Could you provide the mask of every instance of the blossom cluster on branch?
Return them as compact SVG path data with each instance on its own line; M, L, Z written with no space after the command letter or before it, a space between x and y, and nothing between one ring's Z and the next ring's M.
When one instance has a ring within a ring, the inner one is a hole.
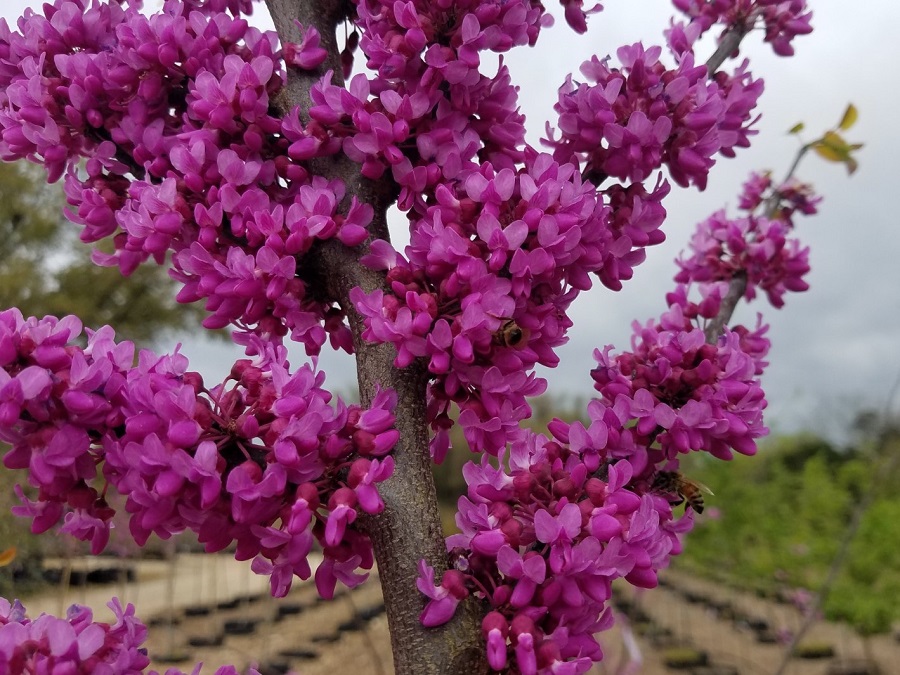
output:
M131 7L78 0L59 0L46 8L46 17L34 12L20 20L20 33L0 24L0 128L0 156L7 160L27 158L44 163L51 181L64 175L69 217L83 227L81 237L86 243L112 237L114 254L94 253L98 263L117 266L126 274L151 257L161 265L172 254L172 275L183 284L179 302L203 301L210 314L203 324L212 329L233 325L245 333L276 340L286 335L315 355L329 336L333 345L350 351L351 337L341 309L333 302L324 302L310 290L310 273L298 263L316 241L335 238L352 247L365 239L373 208L353 201L344 209L345 185L310 174L299 161L336 148L295 148L292 120L271 115L272 97L284 85L284 71L276 36L248 26L247 20L208 10L208 16L177 0L167 0L161 13L148 17Z
M410 243L402 255L384 241L375 241L363 262L385 271L392 293L355 291L352 300L366 320L365 340L395 344L400 368L419 358L426 358L432 379L429 389L429 418L433 431L432 454L439 462L448 450L451 404L460 407L459 422L472 449L496 455L519 434L518 424L531 413L525 397L542 393L546 384L532 373L535 365L555 366L571 320L567 311L579 292L590 289L596 276L608 288L619 289L644 258L644 248L662 242L663 199L670 189L661 177L649 191L643 182L665 164L676 182L704 187L714 153L732 155L734 147L747 145L752 112L763 86L742 66L733 74L708 78L705 66L694 67L690 44L669 43L679 67L672 72L660 64L661 48L644 49L640 44L619 50L622 71L594 59L581 68L594 85L563 84L557 105L561 138L547 141L555 149L552 158L525 146L523 120L516 110L516 93L502 64L493 79L479 74L480 50L504 51L514 44L533 43L544 20L529 2L517 10L520 23L510 21L517 3L444 6L440 3L409 3L397 12L366 3L359 6L360 48L377 77L355 76L347 92L324 82L312 92L316 102L309 115L324 125L343 124L344 152L363 163L363 172L376 179L389 167L400 190L399 205L409 213ZM597 185L610 176L620 180L598 192Z
M715 160L749 144L762 84L742 62L731 72L696 64L694 42L715 24L736 35L762 24L777 53L790 54L792 37L810 31L804 1L674 2L690 21L671 25L664 49L635 44L581 65L584 83L569 76L560 88L545 154L529 146L504 52L535 42L552 21L538 0L359 0L341 7L353 27L340 54L331 54L318 26L296 24L296 43L248 26L249 0L167 0L153 17L138 12L140 1L58 0L20 19L15 31L0 21L0 158L42 162L51 181L64 178L69 211L86 243L111 238L115 251L95 258L128 273L147 260L170 265L183 302L205 302L207 328L233 327L249 358L236 362L225 382L208 390L179 353L160 357L115 341L111 328L89 331L83 348L77 318L25 318L15 310L0 313L0 437L14 445L5 465L27 469L37 497L18 491L37 532L63 521L62 529L103 550L109 535L108 487L125 496L131 534L139 544L191 528L211 552L236 543L236 557L271 578L272 594L285 595L295 575L306 580L314 541L325 549L315 580L322 596L331 597L337 581L356 586L373 563L371 544L355 520L384 509L377 485L393 475L395 392L381 389L367 409L333 401L314 365L289 370L285 337L315 356L325 344L350 352L356 344L392 344L395 368L422 368L432 455L439 463L449 450L454 405L469 448L482 456L464 469L468 487L457 520L461 533L448 539L450 569L440 576L423 560L418 588L428 598L420 620L428 627L446 623L462 600L475 597L486 611L482 626L490 667L522 673L582 673L603 656L594 634L610 624L609 587L615 577L649 588L694 521L692 508L677 516L678 487L660 487L659 477L677 473L680 455L699 450L723 459L755 452L765 401L759 382L768 346L764 327L733 327L709 338L704 325L731 318L726 299L737 279L748 301L761 289L779 307L785 292L806 290L807 252L789 235L794 212L814 213L816 200L806 186L755 175L744 189L739 220L716 214L698 227L660 320L636 325L630 353L598 350L588 424L553 422L546 437L520 428L546 383L534 374L537 364L554 367L571 325L570 305L596 282L617 291L663 235L668 180L703 190ZM410 243L402 252L385 239L380 213L322 167L341 155L357 163L361 175L395 200L409 227ZM384 283L336 297L317 258L324 242L343 247ZM567 22L578 33L601 7L563 0ZM308 80L308 106L283 107L291 74ZM479 70L489 53L502 55L493 76ZM356 58L368 68L348 81ZM360 318L354 336L346 318Z
M808 10L805 0L673 0L673 5L688 17L692 32L696 31L698 36L718 24L723 27L723 31L736 30L747 33L760 22L765 34L764 41L771 43L776 54L789 57L795 53L792 43L794 37L812 32L811 20L812 12Z
M812 193L811 187L794 180L775 187L770 174L754 174L746 184L739 201L740 209L747 214L742 218L728 219L724 211L719 211L699 225L689 245L690 256L677 260L680 270L675 278L676 282L709 284L730 281L739 270L746 275L747 281L744 297L749 301L755 297L757 289L764 291L773 307L782 307L785 291L807 291L808 285L802 278L809 270L808 247L803 247L798 238L789 236L794 228L793 215L797 212L804 215L816 214L819 198ZM767 199L773 205L767 209L762 195L767 192L771 193ZM754 214L762 206L764 213Z
M594 353L599 365L590 373L600 396L587 406L588 424L551 421L549 437L524 431L501 456L500 467L484 459L464 466L467 494L460 499L457 524L461 532L446 539L453 567L436 583L433 571L423 564L418 587L429 599L421 617L426 626L447 622L460 601L473 593L491 609L482 622L490 666L500 671L513 662L520 673L580 673L603 657L595 634L609 626L611 582L620 577L639 587L655 587L658 573L682 547L679 536L693 528L694 510L689 506L677 517L672 506L684 500L677 485L659 479L678 471L680 456L702 451L721 459L731 459L733 451L754 455L758 438L767 432L761 417L766 403L760 383L768 350L767 326L726 328L713 344L707 342L703 324L719 314L728 281L695 282L700 301L689 300L689 287L681 282L666 298L669 308L659 319L635 325L631 351L613 355L611 345ZM795 208L811 214L817 201L808 187L793 181L776 187L768 177L754 175L745 187L740 204L749 211L763 203L766 190L772 222L788 227ZM728 257L721 249L695 262L694 269L721 265ZM758 244L768 231L747 233L743 248ZM709 221L700 223L692 244L704 237ZM806 291L800 275L785 290ZM752 264L732 268L753 277ZM783 297L768 294L772 304L780 308Z
M113 625L93 621L93 614L89 608L77 605L71 606L64 619L44 614L34 619L29 619L23 606L17 601L11 603L0 597L0 669L5 673L90 673L97 675L158 675L157 670L145 671L150 662L145 648L141 647L147 636L147 629L134 615L134 607L130 604L124 609L116 599L108 604L117 619ZM214 675L239 675L232 665L217 668ZM187 675L180 670L172 668L166 670L165 675ZM200 664L192 670L190 675L199 675L201 670ZM259 675L256 670L250 669L247 675Z
M554 158L567 162L574 154L593 178L601 182L610 177L629 183L643 182L664 164L674 181L683 187L693 183L703 190L715 155L734 156L734 147L749 147L750 126L754 120L751 114L762 91L762 81L751 78L746 62L732 75L721 72L709 79L706 66L695 64L689 45L672 43L670 34L670 46L678 58L678 66L671 71L661 63L662 47L645 48L640 43L619 49L617 54L623 68L610 68L608 60L595 57L581 66L581 72L591 84L575 84L570 77L560 94L556 109L559 114L560 139L547 141L554 147Z
M337 579L352 587L367 578L354 570L373 566L369 539L352 526L359 512L377 514L384 508L376 486L391 475L394 463L389 454L399 435L393 427L394 396L385 390L368 410L346 405L323 388L324 375L305 365L291 374L284 349L261 344L257 359L237 361L225 383L207 390L199 374L187 371L187 359L178 353L160 357L143 350L133 368L134 346L128 342L116 343L111 328L88 332L86 348L77 346L82 324L74 317L25 320L17 309L0 312L0 438L13 447L2 459L6 467L28 469L30 482L39 491L33 500L16 488L24 504L15 510L33 519L33 532L44 532L64 518L61 530L91 543L94 555L105 549L114 512L106 499L109 486L125 497L131 536L142 546L152 533L164 539L187 529L195 531L208 552L219 551L235 543L238 560L253 560L253 570L270 576L273 595L285 596L295 575L306 580L311 574L308 556L317 539L326 557L316 570L316 584L323 597L332 597Z

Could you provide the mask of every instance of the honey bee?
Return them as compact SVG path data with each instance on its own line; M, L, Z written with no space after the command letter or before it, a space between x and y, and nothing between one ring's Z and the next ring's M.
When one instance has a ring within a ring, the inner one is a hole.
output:
M679 472L660 471L656 476L650 489L658 493L676 495L677 501L669 501L674 505L678 505L684 502L697 513L701 514L704 509L704 501L703 492L714 494L707 486L688 478Z
M526 345L530 337L530 330L521 327L512 319L507 319L494 334L493 338L496 343L506 347L510 347L514 349L521 349Z

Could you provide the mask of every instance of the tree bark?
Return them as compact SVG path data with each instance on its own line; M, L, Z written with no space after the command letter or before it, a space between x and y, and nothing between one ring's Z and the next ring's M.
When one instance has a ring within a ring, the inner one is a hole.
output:
M421 361L401 370L394 366L396 351L392 345L367 343L362 339L363 321L348 298L354 286L370 291L380 287L389 293L383 274L366 268L358 262L368 245L352 249L333 239L314 248L301 262L323 282L327 296L338 302L347 314L354 338L361 405L368 406L380 387L394 390L399 398L396 413L400 440L393 452L396 467L392 477L378 486L386 508L381 515L362 518L362 524L372 541L386 606L395 668L397 674L481 673L487 671L483 642L480 636L480 610L473 601L462 604L453 620L444 626L426 630L418 620L425 601L415 587L419 560L424 559L436 569L436 579L447 569L447 558L428 448L426 409L427 370ZM300 40L295 19L305 26L315 26L322 36L321 44L330 54L318 73L288 68L288 81L277 102L283 114L299 106L302 121L310 104L309 87L331 69L336 83L342 81L335 28L344 21L352 5L344 0L266 0L282 43ZM396 189L389 177L376 183L361 176L359 166L342 154L335 157L310 163L313 171L329 178L340 178L347 186L346 202L353 196L376 210L369 237L390 240L385 216Z

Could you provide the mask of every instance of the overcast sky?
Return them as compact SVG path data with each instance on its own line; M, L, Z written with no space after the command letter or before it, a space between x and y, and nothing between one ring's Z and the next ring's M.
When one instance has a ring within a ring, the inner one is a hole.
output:
M753 72L767 83L759 110L763 115L752 147L731 160L722 158L713 169L706 192L674 189L665 204L670 216L664 227L669 240L649 250L648 259L622 291L614 294L600 287L576 301L569 344L560 350L562 362L556 371L543 371L552 394L591 396L592 349L611 343L620 349L628 346L631 320L659 316L675 270L673 260L685 244L696 222L722 206L734 207L740 184L752 170L772 169L781 177L792 159L798 143L784 132L800 120L812 134L835 125L849 101L859 107L860 120L848 135L852 141L865 143L857 173L849 179L843 168L808 156L797 175L826 196L819 215L800 220L800 235L812 248L811 291L788 296L785 309L777 311L760 304L742 308L737 317L752 322L756 311L764 311L774 345L763 382L769 402L767 421L776 432L810 428L836 435L859 407L882 407L900 370L900 263L900 223L891 199L896 198L900 141L897 120L900 52L895 32L900 22L900 2L880 0L852 3L845 0L812 0L814 33L795 39L796 55L788 59L776 57L758 35L747 37L742 53L750 57ZM587 35L577 36L560 21L542 35L536 49L520 48L504 57L521 92L521 106L529 121L530 141L536 145L551 114L560 82L590 56L614 54L618 46L643 40L645 45L662 43L661 32L672 12L667 0L606 0L604 12L591 18ZM184 351L209 382L225 376L240 350L183 335ZM352 361L324 354L320 362L336 391L355 389ZM12 24L24 8L42 4L23 0L5 0L0 11ZM551 0L546 3L558 18L558 6ZM146 0L147 8L161 5L157 0ZM298 350L293 360L298 365L303 353Z

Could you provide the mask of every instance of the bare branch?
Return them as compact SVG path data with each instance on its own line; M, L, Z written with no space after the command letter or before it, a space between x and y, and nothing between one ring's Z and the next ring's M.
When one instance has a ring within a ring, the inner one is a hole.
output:
M752 27L752 23L748 26L745 25L732 27L726 31L716 50L706 63L708 73L712 76L722 65L727 58L737 50L744 37L748 34Z
M705 332L706 342L712 345L716 342L724 327L731 318L738 302L746 290L747 284L747 276L745 272L739 270L730 282L728 291L723 299L719 313L706 325ZM726 32L713 55L706 61L707 71L710 78L719 69L726 59L737 50L742 40L749 33L756 18L746 24L732 27Z
M745 293L747 285L747 273L743 270L739 270L731 280L726 294L722 301L719 312L707 325L704 332L707 344L715 344L724 327L731 318L738 303Z

